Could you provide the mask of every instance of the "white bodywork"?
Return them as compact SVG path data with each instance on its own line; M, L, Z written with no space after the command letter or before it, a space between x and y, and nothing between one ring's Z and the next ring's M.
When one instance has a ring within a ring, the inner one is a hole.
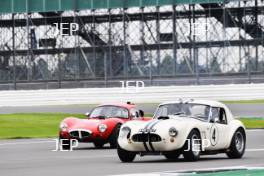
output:
M230 110L225 105L221 103L216 101L200 100L193 100L188 104L195 104L206 105L210 107L209 120L203 120L195 118L179 116L180 115L170 115L168 119L153 119L149 121L130 121L122 125L119 136L118 140L119 146L125 150L129 151L138 152L162 152L173 151L179 149L181 149L184 145L188 136L193 129L195 129L199 131L202 142L202 151L208 151L228 149L231 143L232 138L235 132L239 128L243 128L245 131L245 128L241 121L234 119L234 118ZM161 141L157 142L137 142L133 141L133 135L143 133L156 134L161 137ZM226 124L219 123L215 122L210 122L212 114L211 109L214 108L223 108L225 112L226 116ZM177 137L171 137L169 134L169 129L173 127L178 131ZM180 101L173 102L168 102L160 104L159 107L163 105L171 104L180 103ZM131 129L129 137L127 130L123 130L128 127Z

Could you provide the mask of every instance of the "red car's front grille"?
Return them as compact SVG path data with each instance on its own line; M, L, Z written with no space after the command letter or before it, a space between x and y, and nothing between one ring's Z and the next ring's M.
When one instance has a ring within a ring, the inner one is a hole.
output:
M86 131L78 130L74 130L76 131L72 131L70 132L70 136L71 136L75 138L81 138L79 139L84 138L88 137L92 134Z

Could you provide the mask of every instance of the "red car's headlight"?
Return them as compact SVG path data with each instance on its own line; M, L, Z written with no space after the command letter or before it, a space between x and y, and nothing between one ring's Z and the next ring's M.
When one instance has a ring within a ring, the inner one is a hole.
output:
M62 131L66 131L68 127L68 126L65 122L61 122L60 125L60 130Z
M107 129L107 125L105 124L100 124L98 127L99 131L102 133L104 133Z

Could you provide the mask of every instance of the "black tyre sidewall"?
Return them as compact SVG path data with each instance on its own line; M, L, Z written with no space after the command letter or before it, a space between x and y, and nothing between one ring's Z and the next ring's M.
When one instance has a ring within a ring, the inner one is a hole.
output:
M174 151L162 154L164 155L166 159L171 160L177 160L181 154L181 151L177 150L175 151Z
M240 158L244 155L246 143L246 139L245 132L243 130L239 129L237 129L232 138L231 144L229 148L229 152L228 150L227 155L229 158ZM242 152L239 152L236 147L236 135L239 131L242 134L244 142L243 140L243 148Z
M113 148L117 148L117 141L121 125L122 124L117 124L112 133L109 139L110 147Z
M136 153L128 151L127 151L123 149L118 145L117 146L117 151L119 158L122 162L133 162L134 158L135 160L136 154Z
M94 141L93 143L96 148L103 148L103 147L105 143L97 141Z
M70 139L66 139L62 137L59 137L60 144L63 150L70 150L71 148L71 143Z
M197 161L200 157L200 152L199 155L195 155L193 152L192 145L192 139L193 135L197 135L197 136L200 140L200 148L201 146L201 138L199 132L196 130L192 130L188 136L184 146L183 148L183 154L185 160L188 161ZM190 148L190 150L186 151L184 151L185 150L187 149ZM188 139L190 143L190 144L188 144ZM201 152L201 147L200 150ZM187 145L191 145L189 146Z

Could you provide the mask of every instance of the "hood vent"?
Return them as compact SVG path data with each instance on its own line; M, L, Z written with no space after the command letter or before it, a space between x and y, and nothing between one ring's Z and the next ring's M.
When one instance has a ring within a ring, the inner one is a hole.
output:
M167 116L166 116L160 116L156 119L161 120L167 120L171 118Z

